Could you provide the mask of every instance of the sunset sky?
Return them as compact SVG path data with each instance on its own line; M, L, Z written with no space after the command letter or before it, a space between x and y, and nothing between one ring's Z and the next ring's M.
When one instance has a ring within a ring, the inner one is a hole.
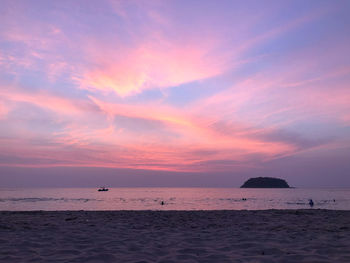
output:
M278 176L297 186L350 186L350 1L190 1L186 0L62 1L29 1L1 0L0 5L0 177L0 186L34 186L38 185L79 186L106 184L116 186L239 186L246 178L258 176Z

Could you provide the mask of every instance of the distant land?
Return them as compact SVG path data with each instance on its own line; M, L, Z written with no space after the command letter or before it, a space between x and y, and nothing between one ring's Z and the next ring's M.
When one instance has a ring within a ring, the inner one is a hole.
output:
M241 187L242 188L290 188L290 187L286 181L282 179L269 177L259 177L255 178L251 178L246 181Z

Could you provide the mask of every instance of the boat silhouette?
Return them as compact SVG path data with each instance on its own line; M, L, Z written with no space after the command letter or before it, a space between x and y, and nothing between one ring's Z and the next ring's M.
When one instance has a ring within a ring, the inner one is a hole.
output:
M110 189L103 187L101 187L97 190L100 191L108 191Z

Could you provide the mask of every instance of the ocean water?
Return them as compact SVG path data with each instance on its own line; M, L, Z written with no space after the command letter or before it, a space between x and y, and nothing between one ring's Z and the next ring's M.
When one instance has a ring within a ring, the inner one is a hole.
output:
M301 209L310 208L309 203L309 199L313 199L314 203L313 209L323 209L350 210L350 188L308 189L299 188L283 189L251 189L229 188L110 188L108 192L98 192L96 188L46 188L30 189L27 188L23 189L0 189L0 210L22 211L35 210L219 210L223 209L234 210L291 209ZM160 205L163 200L164 205Z

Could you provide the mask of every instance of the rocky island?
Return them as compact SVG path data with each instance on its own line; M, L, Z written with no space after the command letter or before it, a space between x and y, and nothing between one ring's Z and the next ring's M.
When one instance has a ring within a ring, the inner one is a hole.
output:
M244 183L241 187L242 188L290 188L288 184L285 180L277 178L267 177L259 177L255 178L251 178Z

